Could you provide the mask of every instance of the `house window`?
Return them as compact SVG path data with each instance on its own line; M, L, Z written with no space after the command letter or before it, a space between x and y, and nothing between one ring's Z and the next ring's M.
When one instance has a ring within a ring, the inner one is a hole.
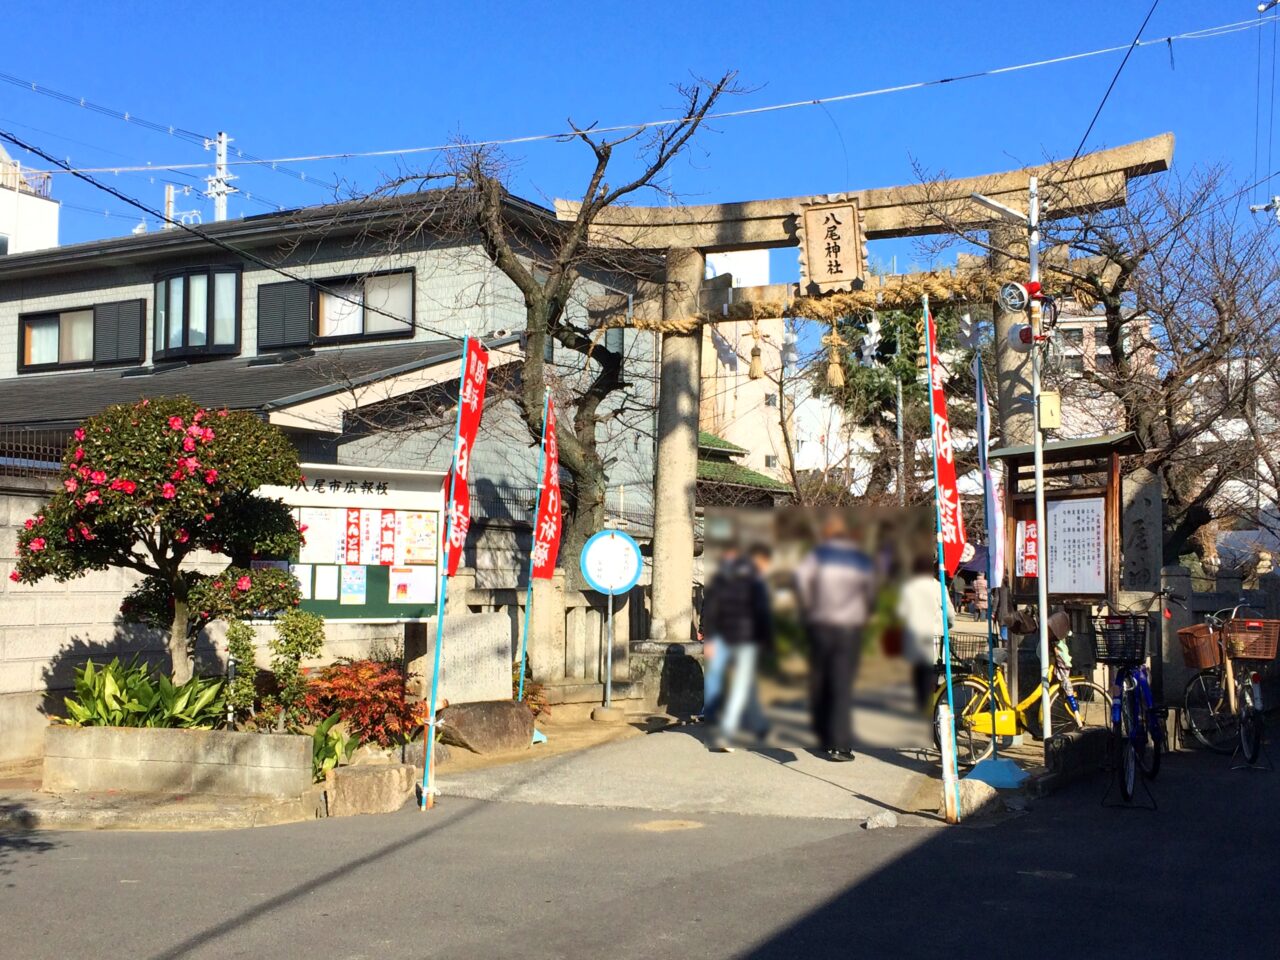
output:
M1083 343L1083 328L1070 328L1060 329L1059 332L1064 345L1080 348Z
M316 334L320 340L336 340L411 336L413 331L413 271L379 274L357 279L323 281L319 284L323 289L318 292Z
M1069 354L1062 357L1062 369L1069 372L1077 373L1082 372L1084 368L1083 361L1083 356L1078 354Z
M765 394L765 406L775 408L778 406L778 397L776 393L769 393Z
M141 299L89 306L72 310L22 316L20 320L19 369L23 371L110 364L121 362L139 362L142 352L142 327L145 305Z
M213 267L183 272L157 279L154 292L155 334L154 352L156 359L187 358L238 353L240 320L240 270L233 267Z
M766 455L764 459L765 467L769 469L775 469L778 465L778 457L775 455Z
M0 256L4 256L8 254L9 250L9 239L8 235L0 234Z

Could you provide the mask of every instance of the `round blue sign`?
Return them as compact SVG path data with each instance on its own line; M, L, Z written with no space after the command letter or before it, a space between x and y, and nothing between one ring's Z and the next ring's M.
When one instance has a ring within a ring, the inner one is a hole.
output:
M621 530L604 530L593 535L584 545L580 559L580 568L585 579L591 588L601 593L616 595L627 593L638 583L643 570L643 562L639 546L631 536Z

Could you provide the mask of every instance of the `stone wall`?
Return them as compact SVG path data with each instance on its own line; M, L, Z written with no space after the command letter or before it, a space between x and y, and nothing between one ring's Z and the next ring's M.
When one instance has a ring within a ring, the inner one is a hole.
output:
M97 661L139 655L167 668L168 658L165 639L159 632L118 621L119 602L140 578L135 572L115 569L93 573L63 584L48 580L32 586L10 582L18 532L24 520L36 514L53 486L50 479L0 477L0 761L41 756L49 713L61 715L63 697L73 686L75 669L91 658ZM330 624L326 628L326 647L321 657L306 666L318 666L343 656L362 657L374 646L398 650L403 648L404 626L400 624ZM215 624L197 643L198 670L207 673L222 673L225 668L225 625ZM258 666L268 667L270 624L258 625ZM205 564L225 565L225 558L204 557Z

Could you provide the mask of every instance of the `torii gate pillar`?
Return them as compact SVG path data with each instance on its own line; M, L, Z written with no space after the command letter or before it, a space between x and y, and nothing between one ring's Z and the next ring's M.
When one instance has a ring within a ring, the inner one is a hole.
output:
M691 641L693 566L701 354L701 326L695 324L691 332L665 332L661 340L661 367L657 430L657 465L654 490L653 576L650 639L656 642L684 643ZM696 249L676 247L667 250L666 275L663 297L663 315L668 321L697 315L705 271L705 255Z

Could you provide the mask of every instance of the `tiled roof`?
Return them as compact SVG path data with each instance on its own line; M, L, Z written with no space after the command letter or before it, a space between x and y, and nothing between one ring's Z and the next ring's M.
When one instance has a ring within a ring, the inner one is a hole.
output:
M431 341L327 350L273 364L270 357L220 359L188 364L159 365L153 372L137 375L141 368L101 370L20 376L0 380L0 424L46 426L77 422L113 404L134 401L146 396L185 395L204 405L237 409L264 409L340 391L435 364L461 355L460 341Z
M697 464L697 479L701 481L720 483L780 492L785 492L791 489L787 484L735 463L700 459Z
M698 446L702 449L721 451L736 455L742 455L748 453L749 451L709 432L700 430L698 437Z

